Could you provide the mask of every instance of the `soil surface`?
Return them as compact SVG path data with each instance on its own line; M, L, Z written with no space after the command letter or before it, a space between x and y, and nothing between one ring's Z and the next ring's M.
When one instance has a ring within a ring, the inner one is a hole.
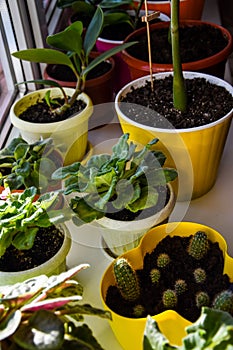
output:
M207 24L184 26L181 24L179 29L180 51L181 59L182 63L192 62L209 57L221 51L227 44L227 39L224 37L219 29ZM159 28L151 30L150 36L151 44L151 48L152 62L160 64L172 64L172 55L171 46L168 40L168 35L169 27L166 28ZM126 49L129 54L143 61L148 61L148 44L146 32L132 40L140 41L138 43Z
M172 126L177 129L197 127L211 123L221 118L229 112L233 107L233 97L225 88L211 84L202 78L189 79L185 79L187 96L187 108L186 112L181 112L174 108L173 103L173 83L172 74L166 78L153 80L153 91L151 91L151 83L149 80L143 87L135 88L120 100L128 103L121 103L121 109L126 116L135 121L141 124L161 128L172 128Z
M162 302L162 295L165 290L170 289L174 290L175 282L179 279L183 279L187 285L186 291L177 296L177 304L173 309L189 321L194 322L200 315L200 308L197 307L195 299L198 292L203 291L209 294L210 302L207 306L211 306L215 295L224 290L232 288L228 275L223 274L224 261L222 252L219 247L218 243L213 243L209 241L210 248L207 254L201 259L197 260L188 255L187 250L191 236L187 237L173 236L175 237L166 236L156 247L151 253L147 253L144 258L144 264L142 270L137 270L137 274L140 282L141 294L140 298L133 303L126 302L121 296L116 286L110 286L107 293L106 299L106 303L112 310L121 315L127 317L133 317L133 308L137 305L143 305L146 311L139 317L146 317L146 315L155 315L166 310ZM167 253L170 258L170 262L166 267L160 268L161 276L158 284L152 284L150 276L150 272L153 268L157 268L156 262L157 258L160 253ZM205 282L197 283L194 278L194 270L200 267L205 270L207 276Z
M40 265L48 260L54 256L62 246L64 239L64 233L54 226L50 228L40 228L36 236L32 249L19 251L11 245L6 251L4 255L0 259L0 271L11 272L21 271L30 269Z
M22 113L18 116L22 120L34 123L49 123L58 122L64 120L65 120L71 117L75 114L82 111L86 106L86 103L80 100L76 100L74 104L67 110L61 115L56 114L51 112L51 111L48 105L45 101L46 100L43 100L29 107ZM56 99L56 100L60 106L64 104L64 100L60 99Z

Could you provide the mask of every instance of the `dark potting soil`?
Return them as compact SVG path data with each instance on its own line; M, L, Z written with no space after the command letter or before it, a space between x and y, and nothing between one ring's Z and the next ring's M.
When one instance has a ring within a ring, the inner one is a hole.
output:
M144 264L142 270L137 270L137 274L140 282L141 294L140 298L135 302L126 302L121 296L116 286L110 286L107 292L106 299L106 304L115 312L125 317L135 317L133 314L133 308L137 305L143 305L145 312L139 317L146 317L146 315L155 315L166 310L162 302L162 295L165 290L170 289L174 290L175 282L179 279L183 279L187 285L187 290L178 296L177 306L172 308L189 321L194 322L200 315L200 308L198 308L195 301L197 293L203 291L209 294L210 302L207 306L211 306L214 296L220 292L227 289L232 288L229 278L223 271L224 261L222 252L219 247L218 243L209 242L210 248L208 252L202 259L198 260L191 257L187 252L187 248L190 241L190 237L173 236L175 237L166 236L156 247L151 253L147 253L144 258ZM152 284L150 276L150 272L153 268L157 268L156 262L157 258L160 253L167 253L170 258L170 262L166 267L160 268L161 276L158 284ZM207 278L204 283L196 283L193 273L195 269L200 267L205 270Z
M63 232L54 226L48 228L40 228L36 236L33 247L31 249L27 250L18 251L15 247L11 245L6 251L4 255L0 259L0 271L10 272L14 272L26 270L36 267L40 265L48 260L54 256L62 246L64 240L64 236Z
M203 78L185 79L187 98L187 110L184 112L179 111L173 107L173 81L172 74L164 79L153 79L153 92L151 89L151 81L148 80L144 86L136 88L132 87L131 91L121 98L121 102L126 102L121 104L120 108L127 117L141 124L153 127L164 128L176 128L176 129L197 127L211 123L221 118L229 112L233 107L233 96L224 88L210 83Z
M155 206L136 212L137 213L132 212L125 208L124 209L119 211L120 210L115 209L111 204L111 202L109 203L108 204L106 216L107 217L114 220L127 221L140 220L148 217L155 214L156 213L163 209L167 203L170 197L170 192L167 187L161 186L157 188L159 195L157 204Z
M51 111L48 105L45 100L39 101L35 104L29 107L17 117L21 119L28 122L37 123L50 123L57 122L68 119L68 118L73 116L75 114L82 111L86 106L86 103L80 100L76 100L74 104L67 110L61 115L56 114L51 112ZM56 99L57 102L61 105L63 105L64 101L63 99Z
M219 29L207 24L184 26L181 23L179 30L180 49L181 61L183 63L192 62L209 57L221 51L227 44L227 39L224 37ZM152 62L160 64L172 64L172 55L171 46L168 40L168 35L169 27L165 28L158 28L150 32ZM127 52L134 57L143 61L148 61L148 44L146 32L134 39L140 43L138 43L128 48L127 47Z

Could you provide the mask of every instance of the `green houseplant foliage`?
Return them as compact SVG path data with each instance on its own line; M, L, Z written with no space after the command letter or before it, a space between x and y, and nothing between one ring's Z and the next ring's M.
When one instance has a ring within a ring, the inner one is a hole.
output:
M47 44L54 48L39 48L23 50L12 53L13 56L23 60L40 63L57 64L65 65L71 69L77 78L77 82L75 90L72 96L68 97L62 87L56 82L49 80L41 80L27 81L30 82L35 82L47 85L59 87L61 88L64 98L64 104L61 106L54 106L48 93L47 100L55 114L63 114L75 101L79 95L84 89L87 75L92 69L105 60L125 48L135 44L133 43L125 44L107 51L90 61L89 56L103 27L104 14L101 8L98 5L90 23L84 35L82 22L78 21L74 22L63 31L49 36L47 38Z
M128 142L129 134L123 134L112 148L112 155L107 154L93 155L84 166L80 162L58 169L53 173L52 178L57 180L65 179L64 188L64 194L77 193L78 195L71 199L70 205L75 214L73 220L77 226L104 217L108 210L109 202L118 211L125 208L134 213L139 211L156 205L159 195L156 186L164 186L177 177L177 173L175 169L163 167L166 158L161 151L155 151L151 150L152 146L158 142L158 139L154 139L149 143L140 151L136 151L137 145L132 142Z
M33 186L37 188L37 192L40 193L42 189L48 189L49 184L53 186L51 175L62 162L62 157L58 149L55 147L51 138L37 141L29 144L22 137L12 139L8 146L0 150L0 186L8 186L10 190L23 189ZM60 164L59 161L59 156L60 158Z
M182 340L182 346L174 346L170 344L168 340L161 332L155 320L148 316L144 334L143 345L143 350L170 350L174 349L185 350L205 349L212 350L210 349L233 350L233 317L227 312L206 307L203 307L200 316L196 322L186 328L187 335Z
M5 286L0 289L0 342L9 346L8 349L31 349L43 350L68 349L97 349L101 350L102 348L93 335L91 330L85 323L81 324L84 320L84 315L93 315L108 319L112 319L110 313L87 304L80 304L83 292L83 288L78 281L73 278L78 272L90 266L87 264L81 264L61 274L48 277L44 275L40 275L17 284L9 286Z

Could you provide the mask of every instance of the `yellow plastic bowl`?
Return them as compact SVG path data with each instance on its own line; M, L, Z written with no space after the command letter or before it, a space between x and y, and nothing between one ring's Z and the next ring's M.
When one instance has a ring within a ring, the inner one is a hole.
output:
M136 269L142 268L143 264L143 259L146 253L151 252L162 239L168 235L173 236L189 236L200 230L205 231L212 242L218 242L224 256L224 273L228 274L232 282L233 280L233 260L227 253L227 245L225 239L217 231L210 227L198 223L186 222L173 222L158 226L152 229L146 233L138 247L123 254L120 256L127 258L133 267ZM143 335L146 322L146 318L142 318L134 319L121 316L111 310L105 303L106 294L109 286L115 284L113 273L114 260L106 270L102 278L101 285L101 296L103 305L105 309L111 312L112 316L112 321L110 321L110 325L117 339L123 348L125 350L139 350L143 349ZM157 321L160 329L173 345L181 345L182 339L186 334L185 328L192 323L181 316L176 312L172 310L168 310L152 317Z

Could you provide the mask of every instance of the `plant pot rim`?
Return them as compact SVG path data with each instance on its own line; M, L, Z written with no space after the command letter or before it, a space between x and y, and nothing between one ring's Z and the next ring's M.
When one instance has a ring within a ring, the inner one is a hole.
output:
M169 222L169 223L157 226L146 233L140 242L139 246L121 255L121 257L126 257L135 269L142 269L143 259L147 252L151 252L162 239L168 235L173 236L189 236L200 230L208 233L211 241L219 243L220 248L223 252L224 258L224 273L228 274L232 282L233 280L233 275L232 268L233 258L228 255L227 250L227 244L225 238L217 231L213 228L196 222ZM110 285L114 284L113 269L114 259L106 269L101 279L100 289L101 299L104 308L112 313L112 320L110 324L116 335L124 330L125 334L127 334L127 329L129 325L129 332L133 332L138 334L135 327L138 327L140 332L143 332L146 322L146 317L142 318L130 318L122 316L111 310L105 303L105 298L107 290ZM174 339L181 344L181 339L185 332L185 327L192 323L173 310L167 310L155 315L151 315L159 324L159 326L168 338ZM126 348L126 344L121 344L126 349L131 349L127 339L122 340L128 343ZM120 344L123 336L122 335L119 335ZM169 321L169 326L165 324ZM182 234L178 233L181 229ZM128 334L128 338L130 342L130 337ZM172 329L176 330L173 333ZM132 323L130 327L129 323Z
M56 267L55 268L52 261L56 261L56 265L58 265L63 262L62 261L67 255L71 247L71 235L66 225L62 223L57 226L59 228L64 232L64 240L62 245L58 252L51 258L42 264L38 266L31 269L20 271L14 272L10 272L0 271L0 280L4 279L4 285L11 284L12 284L11 279L13 278L17 278L19 282L20 281L40 275L42 270L45 274L44 270L49 275ZM0 285L1 287L1 282Z
M93 107L92 102L90 98L87 94L82 92L78 97L78 99L86 103L86 107L80 112L65 120L57 122L47 123L37 123L25 121L21 119L16 115L15 111L19 106L23 104L25 100L30 100L35 95L39 95L38 99L43 97L47 91L51 91L51 96L55 92L59 92L58 96L62 96L59 88L55 87L49 87L51 88L46 88L33 91L20 98L20 99L15 101L11 108L10 113L10 118L12 123L16 128L23 129L30 132L32 131L32 126L35 126L37 132L45 133L58 131L62 132L65 130L72 129L73 127L72 121L80 119L80 123L89 118L93 111ZM66 88L65 86L64 90L68 93L72 94L74 92L74 88Z
M231 34L229 30L220 25L216 24L212 22L201 20L184 20L180 20L180 26L209 25L221 31L228 41L227 45L219 52L211 56L197 61L182 63L182 68L184 71L205 69L213 65L220 63L223 59L228 57L231 53L233 49L233 39ZM127 49L122 50L122 56L123 60L127 63L132 60L138 65L143 66L143 69L149 71L149 63L136 58L132 56L128 53ZM146 28L141 28L136 30L125 38L124 43L135 40L139 36L145 32L146 32ZM173 64L165 64L153 63L152 66L157 71L173 71ZM151 32L157 28L163 28L168 27L170 22L160 22L151 25Z
M163 132L166 131L166 133L189 133L206 129L211 128L225 120L229 118L233 113L233 109L221 118L211 123L197 127L176 129L175 128L169 129L158 128L145 125L134 121L121 112L120 105L119 107L120 99L121 95L129 91L131 86L136 84L136 86L142 86L144 81L150 80L150 74L136 79L125 85L117 94L115 98L115 107L117 114L120 114L123 119L127 122L135 126L140 128L143 126L144 129L151 131ZM193 78L203 78L212 83L225 87L233 97L233 86L229 83L222 79L208 74L197 72L187 71L183 71L184 78L188 79ZM173 72L169 72L154 73L153 75L156 79L165 78L165 77L173 74Z

